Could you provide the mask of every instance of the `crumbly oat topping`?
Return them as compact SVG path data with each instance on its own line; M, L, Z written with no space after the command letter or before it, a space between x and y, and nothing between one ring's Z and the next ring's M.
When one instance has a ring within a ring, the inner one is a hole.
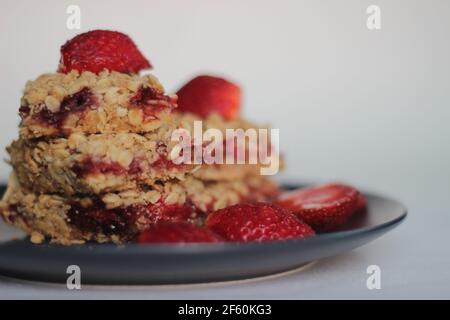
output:
M169 162L169 157L173 144L170 140L170 129L165 125L154 132L145 134L124 133L87 135L80 133L71 134L68 138L58 138L47 140L37 139L20 139L12 143L7 149L10 155L10 161L15 170L21 184L32 191L42 193L63 193L69 195L77 193L99 193L124 190L138 187L142 185L151 185L158 181L166 181L172 179L184 179L185 175L196 167L192 165L177 165L163 166L159 165L162 160ZM159 147L162 143L165 147L163 153Z
M74 132L94 133L111 132L147 132L157 129L163 122L161 113L169 113L176 105L176 96L164 96L164 89L157 79L151 75L140 76L106 71L102 72L98 75L87 71L80 73L73 71L67 74L59 73L42 75L35 80L27 83L22 100L20 112L22 118L20 133L22 137L59 136L66 136ZM87 108L81 112L76 112L71 108L62 110L62 106L67 99L76 95L83 90L88 90L96 99L95 108ZM133 104L133 99L143 91L146 92L152 90L153 95L147 95L140 105ZM64 112L64 118L60 114Z

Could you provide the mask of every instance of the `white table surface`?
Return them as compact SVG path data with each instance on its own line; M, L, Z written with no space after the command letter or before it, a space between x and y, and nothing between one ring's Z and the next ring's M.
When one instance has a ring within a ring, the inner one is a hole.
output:
M84 285L80 291L70 291L63 285L30 282L0 277L0 298L42 299L49 298L70 299L91 298L122 299L241 299L331 299L362 298L367 299L416 298L450 298L450 228L449 209L444 203L445 195L450 189L447 182L443 182L441 187L426 191L426 186L411 184L393 192L409 207L409 215L405 222L389 233L369 244L347 253L317 262L303 269L276 276L254 280L211 284L171 286L92 286ZM373 264L381 267L381 290L367 290L366 285L366 267ZM11 234L11 229L0 224L0 231L3 237Z
M167 1L139 1L140 10L123 1L108 1L109 14L105 15L103 6L94 1L78 0L83 12L83 31L100 28L111 28L129 33L156 66L155 73L171 93L192 75L209 71L235 79L244 87L244 115L257 123L268 122L280 129L281 150L286 151L287 176L294 179L301 175L310 180L344 180L372 191L384 193L403 202L409 208L409 216L401 226L372 243L345 254L318 262L307 269L278 277L249 282L193 286L123 287L83 286L82 291L70 291L61 286L0 278L0 298L129 298L168 299L225 298L236 299L267 298L450 298L450 124L450 74L449 15L450 1L388 0L371 1L349 0L343 5L336 1L231 1L221 3L219 16L216 4L201 5L179 0ZM57 67L59 46L79 31L65 29L66 1L49 1L1 0L0 11L9 13L0 19L0 42L5 44L0 51L0 69L5 76L1 79L0 103L2 107L0 145L1 159L8 158L4 149L17 135L17 108L25 81ZM376 32L366 28L366 7L378 4L382 11L382 28ZM366 289L366 267L373 264L381 266L382 290ZM0 178L4 183L11 169L6 163L0 166ZM0 238L11 235L0 222ZM231 34L237 50L230 50L227 40Z

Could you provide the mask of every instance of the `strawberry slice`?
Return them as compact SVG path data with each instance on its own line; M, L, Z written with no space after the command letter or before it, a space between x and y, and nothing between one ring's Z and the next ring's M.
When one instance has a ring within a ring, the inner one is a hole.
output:
M363 213L367 211L367 201L366 197L362 194L360 193L358 197L357 205L356 206L355 210L355 214L358 214Z
M111 71L116 71L124 73L137 73L141 70L151 68L149 61L144 57L135 44L127 35L119 32L104 30L95 30L80 34L65 43L61 48L61 60L58 72L67 73L73 70L78 70L79 72L90 71L97 74L105 69Z
M217 113L227 120L235 119L238 115L240 106L241 92L238 86L224 79L212 76L202 75L193 79L186 84L177 92L178 98L178 111L193 113L203 118L204 118L213 113Z
M317 187L304 188L285 193L280 196L277 202L278 205L291 210L302 220L311 226L316 232L324 232L336 230L340 227L354 214L357 207L359 196L359 192L352 187L340 184L329 184Z
M220 237L209 230L190 223L181 222L167 223L161 222L150 227L141 233L138 237L138 243L200 243L219 242L223 240Z
M301 221L289 211L275 205L266 203L250 203L246 204L240 204L224 208L209 214L206 220L206 226L229 241L257 241L278 240L294 238L304 238L309 237L315 234L311 227Z

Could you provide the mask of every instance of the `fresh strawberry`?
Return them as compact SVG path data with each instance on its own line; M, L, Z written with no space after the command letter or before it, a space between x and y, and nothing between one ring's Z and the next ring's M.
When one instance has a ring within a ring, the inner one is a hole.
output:
M159 223L150 227L141 233L138 238L138 243L197 243L218 242L222 241L220 237L209 230L190 223L177 222L179 223Z
M124 73L137 73L141 70L151 68L149 61L143 56L134 43L127 35L119 32L103 30L95 30L80 34L65 43L61 48L61 58L59 72L67 73L72 70L85 71L90 71L97 74L103 70L117 71Z
M216 77L203 75L193 79L186 84L177 92L178 98L178 110L182 112L190 112L204 118L213 113L218 113L224 118L228 120L236 118L239 112L241 95L240 87L224 79Z
M229 241L256 241L277 240L293 238L305 238L314 235L314 231L306 224L301 221L289 211L275 205L266 203L255 203L251 204L240 204L228 207L214 212L209 215L206 220L206 226Z
M285 193L280 196L277 202L278 205L291 210L302 220L311 226L315 231L320 232L332 231L337 229L345 223L354 213L358 202L359 193L355 188L340 184L329 184L317 187L304 188Z
M367 201L366 197L362 194L360 193L358 197L357 205L356 206L355 210L355 214L363 213L366 212L367 208Z

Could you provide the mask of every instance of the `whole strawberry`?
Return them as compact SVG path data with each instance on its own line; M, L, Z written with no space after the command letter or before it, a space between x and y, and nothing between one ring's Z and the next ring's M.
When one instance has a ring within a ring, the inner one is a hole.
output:
M59 72L67 73L72 70L85 71L90 71L97 74L105 69L111 71L116 71L124 73L137 73L141 70L151 68L149 61L143 56L134 43L128 36L120 32L103 30L95 30L80 34L65 43L61 48L61 56Z
M228 207L214 212L209 215L206 220L206 226L229 241L255 241L278 240L294 238L305 238L315 235L313 229L301 221L289 211L275 205L266 203L255 203L251 204L240 204Z
M359 192L352 187L340 184L329 184L317 187L304 188L285 193L280 196L277 202L278 205L291 210L302 220L311 226L316 232L324 232L336 230L344 224L356 211L359 197Z
M178 110L182 112L190 112L204 118L213 113L218 113L224 118L228 120L236 118L239 112L241 95L240 87L224 79L212 76L202 75L193 79L186 84L177 92L178 98Z
M218 242L222 241L220 237L209 230L190 223L185 223L181 222L175 223L167 223L159 223L152 226L141 233L138 238L138 243L201 243Z

